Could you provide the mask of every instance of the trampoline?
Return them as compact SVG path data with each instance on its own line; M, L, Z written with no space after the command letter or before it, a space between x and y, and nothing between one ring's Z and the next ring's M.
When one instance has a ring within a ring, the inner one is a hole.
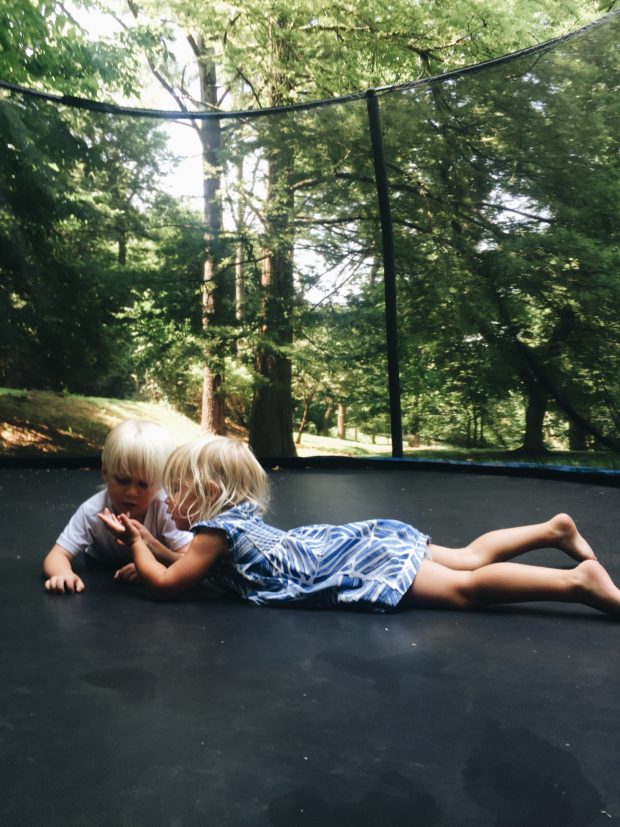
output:
M617 622L584 607L549 604L507 606L483 612L407 611L392 614L252 608L202 587L178 602L158 603L147 599L140 588L114 583L108 570L85 568L86 593L79 596L52 596L44 593L40 561L76 505L94 490L100 479L96 469L2 468L2 622L4 629L1 744L3 788L0 822L7 825L162 825L397 825L597 825L620 816ZM358 461L353 467L272 469L273 492L272 521L283 528L319 520L337 522L380 515L409 520L444 544L457 544L491 528L542 519L562 509L572 513L616 581L620 579L617 534L613 518L620 509L620 489L602 484L422 469L398 462L388 468ZM537 551L528 556L532 563L571 564L558 551Z
M620 391L615 212L617 193L617 31L619 11L579 32L501 59L432 78L329 100L250 112L167 112L130 109L0 82L0 127L9 151L0 167L3 202L5 353L13 388L47 386L103 394L120 378L99 368L123 365L117 348L152 338L118 309L154 302L172 289L170 311L191 343L203 336L202 253L183 261L177 285L168 278L180 261L150 265L130 284L125 231L90 209L100 196L74 201L64 185L35 187L39 169L83 176L82 148L92 140L98 153L139 117L157 123L226 121L225 174L255 163L256 188L230 202L270 215L269 193L291 195L289 172L270 178L265 161L280 144L296 159L299 191L286 217L311 255L319 241L320 261L304 265L304 285L320 281L321 273L345 275L335 313L320 313L309 299L295 334L316 360L328 351L329 383L350 404L365 383L389 390L357 397L383 433L389 416L394 458L403 454L402 400L410 439L441 410L440 425L428 425L434 443L467 433L467 446L485 448L485 433L507 450L517 446L517 424L532 410L533 438L541 437L548 403L555 441L572 436L571 450L617 449ZM112 572L81 561L85 594L58 596L44 593L42 559L75 509L101 482L94 467L0 466L3 655L0 824L10 827L293 827L297 825L496 827L605 825L620 817L618 622L583 606L540 603L473 612L426 610L378 614L355 611L251 608L204 585L177 602L154 602L139 588L112 581ZM272 523L282 527L383 517L409 521L443 545L459 545L492 528L541 521L562 510L572 514L616 582L620 582L618 475L583 471L569 479L552 470L543 476L409 462L360 460L327 468L313 462L272 461ZM287 263L285 287L293 291L295 246L269 222L251 223L218 240L230 259L241 248L249 292L244 327L234 327L232 297L214 326L248 365L255 366L256 331L264 331L262 252ZM292 341L289 306L276 295L279 310L268 336L286 354ZM138 389L170 367L166 349L139 373ZM570 567L564 554L542 550L528 554L531 563ZM291 414L288 397L254 418L262 425ZM201 251L206 233L202 216L181 237ZM294 453L268 439L257 455ZM364 286L361 306L346 284L357 274ZM142 226L145 238L162 223L156 210ZM72 134L83 116L87 139ZM69 306L72 326L57 332ZM385 285L374 278L381 257ZM81 251L73 262L64 249Z

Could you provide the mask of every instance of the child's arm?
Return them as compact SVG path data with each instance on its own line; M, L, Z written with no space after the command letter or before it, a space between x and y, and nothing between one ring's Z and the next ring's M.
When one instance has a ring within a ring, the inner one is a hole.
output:
M227 549L227 542L223 534L217 531L198 534L190 545L189 551L168 567L157 561L153 554L141 537L139 531L133 524L130 518L123 514L117 517L127 531L126 541L131 551L136 570L143 581L154 594L163 598L170 598L190 589L201 581L218 558ZM104 521L111 518L103 516Z
M190 543L175 552L157 540L145 526L137 520L131 519L133 526L138 530L143 541L158 561L166 565L170 565L176 561L189 550ZM124 526L112 512L107 507L102 512L97 515L101 521L114 537L120 542L128 545L128 540L126 531Z
M43 572L46 577L45 586L46 591L53 593L78 593L84 591L84 584L80 577L73 570L71 564L74 555L56 543L45 557L43 564Z
M143 524L136 520L131 520L140 533L142 539L158 561L168 566L175 562L189 550L191 544L190 543L177 550L173 550L162 543L155 537L151 533Z

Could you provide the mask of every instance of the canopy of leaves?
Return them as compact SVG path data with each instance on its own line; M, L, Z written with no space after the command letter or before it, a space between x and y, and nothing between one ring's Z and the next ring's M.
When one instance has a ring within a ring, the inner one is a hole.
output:
M0 336L0 376L4 384L161 396L194 414L198 407L203 364L225 366L229 416L246 425L259 352L292 364L297 417L309 404L318 430L338 404L347 406L350 421L374 434L388 429L380 230L365 99L267 117L222 122L222 148L198 173L205 181L219 176L223 231L205 238L207 212L163 191L162 174L174 165L158 122L80 112L4 93L0 103L0 139L6 150L0 162L0 310L7 321ZM582 429L592 446L617 437L620 416L618 298L618 140L616 18L554 47L469 74L379 95L395 234L404 419L406 431L417 439L518 445L535 398L550 405L545 436L560 444L569 427ZM132 2L130 15L111 0L98 5L120 18L114 35L93 39L60 3L8 0L0 11L0 77L53 91L106 98L140 96L147 65L180 106L204 108L178 37L211 68L222 108L243 109L304 102L435 74L531 45L590 21L603 10L600 3L460 0L456 3L272 1L195 5L184 0ZM205 334L204 258L216 263L224 308ZM273 278L275 261L295 278L285 283Z

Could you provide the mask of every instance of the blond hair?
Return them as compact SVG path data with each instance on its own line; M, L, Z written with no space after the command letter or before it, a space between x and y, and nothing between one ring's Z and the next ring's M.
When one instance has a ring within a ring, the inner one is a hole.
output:
M257 506L262 514L267 508L269 499L269 487L267 475L247 445L239 440L222 436L209 436L178 447L169 458L164 471L164 486L169 495L176 501L176 507L188 520L190 524L210 519L225 510L247 500Z
M110 431L105 441L102 452L102 465L105 472L116 476L139 476L151 485L161 485L165 463L176 445L167 430L153 422L140 419L129 419L120 423Z

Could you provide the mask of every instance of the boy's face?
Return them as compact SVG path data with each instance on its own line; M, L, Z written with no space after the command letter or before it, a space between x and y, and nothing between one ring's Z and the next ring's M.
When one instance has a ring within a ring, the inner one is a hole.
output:
M127 513L132 518L142 522L144 518L149 505L155 496L160 486L152 483L137 476L128 476L110 473L104 468L102 472L113 508L116 513Z

